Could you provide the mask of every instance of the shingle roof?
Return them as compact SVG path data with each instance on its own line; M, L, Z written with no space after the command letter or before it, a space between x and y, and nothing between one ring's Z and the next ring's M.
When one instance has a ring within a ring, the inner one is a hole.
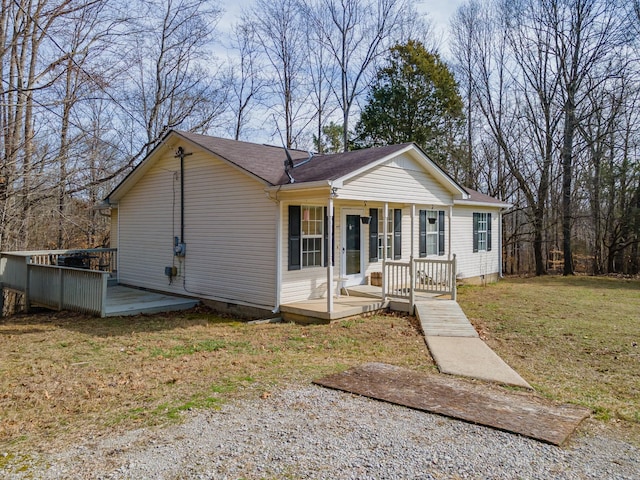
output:
M284 164L286 157L284 149L280 147L232 140L184 132L175 132L183 137L273 185L283 185L291 182L285 171ZM370 164L404 148L410 144L399 144L353 151L337 154L315 155L308 163L301 164L308 157L308 153L300 150L288 150L294 162L302 165L290 171L296 183L335 180Z
M464 190L469 194L469 198L466 199L466 201L471 202L486 203L490 204L503 205L507 203L496 198L479 192L464 186Z
M272 185L278 185L288 183L288 178L284 169L284 162L286 156L283 148L261 144L245 142L179 131L175 132L183 137L248 172L262 179ZM308 153L300 150L289 150L290 154L294 161L308 158Z

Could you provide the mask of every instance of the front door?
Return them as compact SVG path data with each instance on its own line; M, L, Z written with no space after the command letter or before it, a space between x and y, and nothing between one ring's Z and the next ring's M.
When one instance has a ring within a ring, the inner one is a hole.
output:
M361 212L357 210L345 210L343 213L342 255L341 270L342 276L346 278L345 286L357 285L362 284L364 277L364 269L362 251L363 237L361 231Z

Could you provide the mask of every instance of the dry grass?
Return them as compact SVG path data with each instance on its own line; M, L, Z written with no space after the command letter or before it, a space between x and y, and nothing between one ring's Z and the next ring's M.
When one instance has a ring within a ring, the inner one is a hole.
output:
M175 421L182 411L193 408L214 408L230 398L243 395L266 396L277 386L296 383L307 383L323 374L336 372L368 361L382 361L421 370L435 369L419 331L410 319L391 315L349 320L321 326L302 326L291 324L249 325L202 311L180 314L99 319L69 314L43 314L13 317L0 321L0 452L31 448L52 448L72 442L80 435L93 434Z
M490 346L540 393L554 400L584 405L594 410L596 418L627 432L634 441L640 441L640 281L597 277L548 277L538 278L512 278L487 287L464 287L459 290L459 303Z
M181 314L99 319L69 314L41 314L0 319L0 454L57 448L85 436L177 421L182 411L194 408L215 408L231 398L268 396L273 389L292 384L305 384L318 377L369 361L381 361L422 371L436 371L413 319L389 315L350 320L319 326L284 324L250 325L214 315L204 310ZM542 394L557 401L578 403L592 408L601 422L628 438L640 442L640 348L633 345L640 342L640 282L609 279L548 277L529 279L509 279L488 287L461 287L458 301L492 347Z

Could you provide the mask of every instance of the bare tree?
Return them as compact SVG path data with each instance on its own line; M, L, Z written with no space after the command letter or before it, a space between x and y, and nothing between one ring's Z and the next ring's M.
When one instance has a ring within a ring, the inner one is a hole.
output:
M626 39L623 30L623 19L620 14L620 6L616 0L546 0L542 2L544 15L540 19L542 27L547 29L554 35L553 53L561 81L563 124L561 159L562 171L562 224L564 263L563 274L568 275L573 274L571 233L572 225L572 189L574 161L574 138L580 119L580 109L586 96L586 80L598 72L601 81L616 73L613 59L619 48Z
M284 142L286 147L290 149L295 143L303 128L295 127L302 117L307 117L305 109L306 91L303 90L303 71L306 60L305 37L305 31L300 9L297 0L257 0L252 10L245 15L242 23L254 25L257 39L270 66L273 88L272 93L279 100L270 107L284 120L285 131ZM305 124L309 122L306 118Z
M263 100L263 93L267 85L261 63L260 52L256 38L255 26L250 23L241 23L234 26L233 33L232 48L239 58L230 65L230 109L234 115L233 135L234 139L239 140L243 130L249 122L252 109Z
M138 6L145 14L136 21L135 49L126 60L133 66L130 70L132 88L124 99L132 108L131 128L137 130L139 125L143 126L144 138L133 138L133 145L141 145L138 150L133 152L132 158L148 153L169 129L178 127L190 130L205 130L211 127L224 110L226 102L227 86L218 84L211 65L207 47L212 37L213 28L221 13L220 9L198 0L141 0Z
M357 100L370 84L376 62L384 55L392 44L402 41L401 34L413 31L408 26L418 18L411 0L318 0L307 4L308 18L314 22L319 35L320 46L326 50L331 61L337 68L339 77L339 84L332 87L336 99L342 114L343 142L346 151L349 145L349 125L352 108Z

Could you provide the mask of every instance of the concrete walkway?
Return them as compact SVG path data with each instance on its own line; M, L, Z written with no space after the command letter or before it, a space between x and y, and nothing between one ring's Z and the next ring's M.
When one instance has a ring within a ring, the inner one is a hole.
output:
M510 385L533 389L517 372L510 367L481 340L457 302L450 300L433 299L416 302L416 314L421 323L427 345L441 373L464 376Z

